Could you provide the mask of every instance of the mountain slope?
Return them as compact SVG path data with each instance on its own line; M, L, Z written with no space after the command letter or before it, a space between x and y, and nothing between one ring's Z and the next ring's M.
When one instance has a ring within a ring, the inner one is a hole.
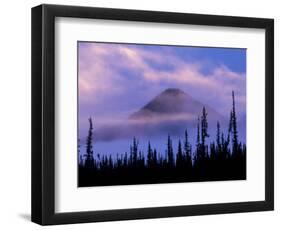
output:
M173 88L168 88L149 102L146 105L136 112L129 116L129 119L134 120L147 120L152 119L156 117L160 119L166 117L169 121L169 117L171 118L176 117L184 119L185 114L187 120L192 119L196 120L198 116L200 116L204 105L208 113L208 118L212 121L220 121L224 119L220 114L213 109L208 106L203 104L192 97L188 94L179 89Z

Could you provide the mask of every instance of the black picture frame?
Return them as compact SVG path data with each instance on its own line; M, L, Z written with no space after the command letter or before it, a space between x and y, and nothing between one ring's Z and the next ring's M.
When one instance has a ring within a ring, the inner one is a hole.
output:
M274 204L274 20L270 19L239 17L178 13L118 9L52 5L41 5L32 8L32 203L31 207L32 221L42 225L65 224L91 222L124 220L148 218L176 217L181 216L245 212L274 210ZM236 27L247 28L258 28L265 29L265 94L265 114L266 123L265 132L265 200L244 202L178 206L113 210L64 213L55 213L55 90L55 39L55 17L63 17L97 19L119 20L145 22L201 25Z

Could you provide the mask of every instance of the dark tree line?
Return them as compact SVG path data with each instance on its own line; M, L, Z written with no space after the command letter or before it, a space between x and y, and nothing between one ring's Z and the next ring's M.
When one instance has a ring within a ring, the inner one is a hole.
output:
M200 117L198 115L196 142L195 150L192 152L192 146L190 142L187 130L185 130L183 140L179 139L175 150L173 147L173 141L169 134L167 137L167 145L165 154L161 153L148 142L146 155L139 148L139 141L134 137L131 144L129 153L119 154L114 158L110 155L102 155L98 154L94 155L93 146L93 128L92 119L89 117L89 129L86 144L86 154L82 156L80 152L80 141L78 145L79 167L79 186L88 186L130 184L155 183L183 182L194 181L231 180L237 180L246 179L246 145L241 143L238 138L237 120L235 108L235 101L234 92L232 92L232 108L230 112L230 119L227 133L225 135L221 130L220 123L217 121L216 141L206 141L209 137L208 130L208 114L204 106Z

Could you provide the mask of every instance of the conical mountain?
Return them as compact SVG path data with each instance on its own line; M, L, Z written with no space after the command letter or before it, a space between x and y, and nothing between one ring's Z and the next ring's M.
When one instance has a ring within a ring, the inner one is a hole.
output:
M154 138L158 138L162 140L169 134L180 137L184 132L186 128L190 134L191 138L195 137L198 117L201 118L203 106L205 106L208 115L207 117L209 125L209 135L215 135L217 121L219 121L222 127L227 127L225 118L209 106L202 103L195 99L187 93L177 88L168 88L155 97L137 111L129 115L128 120L120 123L110 124L104 125L101 129L96 130L95 135L96 140L110 140L130 138L134 136L142 139L146 138L150 140Z
M179 89L175 88L168 88L154 98L139 110L128 117L134 120L144 120L149 121L149 119L159 119L163 120L164 118L175 120L177 119L184 120L185 115L187 120L192 120L196 123L197 117L201 115L204 105L208 113L208 119L211 121L220 121L225 119L221 115L209 106L202 103L195 99L187 93Z

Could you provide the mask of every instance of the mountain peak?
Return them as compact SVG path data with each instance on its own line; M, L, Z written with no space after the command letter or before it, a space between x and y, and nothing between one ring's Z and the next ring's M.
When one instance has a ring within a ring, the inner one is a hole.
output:
M177 88L168 88L161 93L163 94L176 95L185 94L183 91Z
M130 119L150 119L157 118L165 117L163 118L182 115L192 115L196 121L196 117L201 113L204 106L207 110L210 118L214 118L214 120L222 120L220 115L218 113L208 106L203 104L192 97L187 93L177 88L167 88L156 96L139 110L129 116Z
M140 119L149 117L158 116L166 116L170 114L180 114L188 112L197 113L202 109L203 105L199 102L193 99L191 96L180 89L176 88L167 88L155 97L138 111L131 115L130 118L136 119Z

